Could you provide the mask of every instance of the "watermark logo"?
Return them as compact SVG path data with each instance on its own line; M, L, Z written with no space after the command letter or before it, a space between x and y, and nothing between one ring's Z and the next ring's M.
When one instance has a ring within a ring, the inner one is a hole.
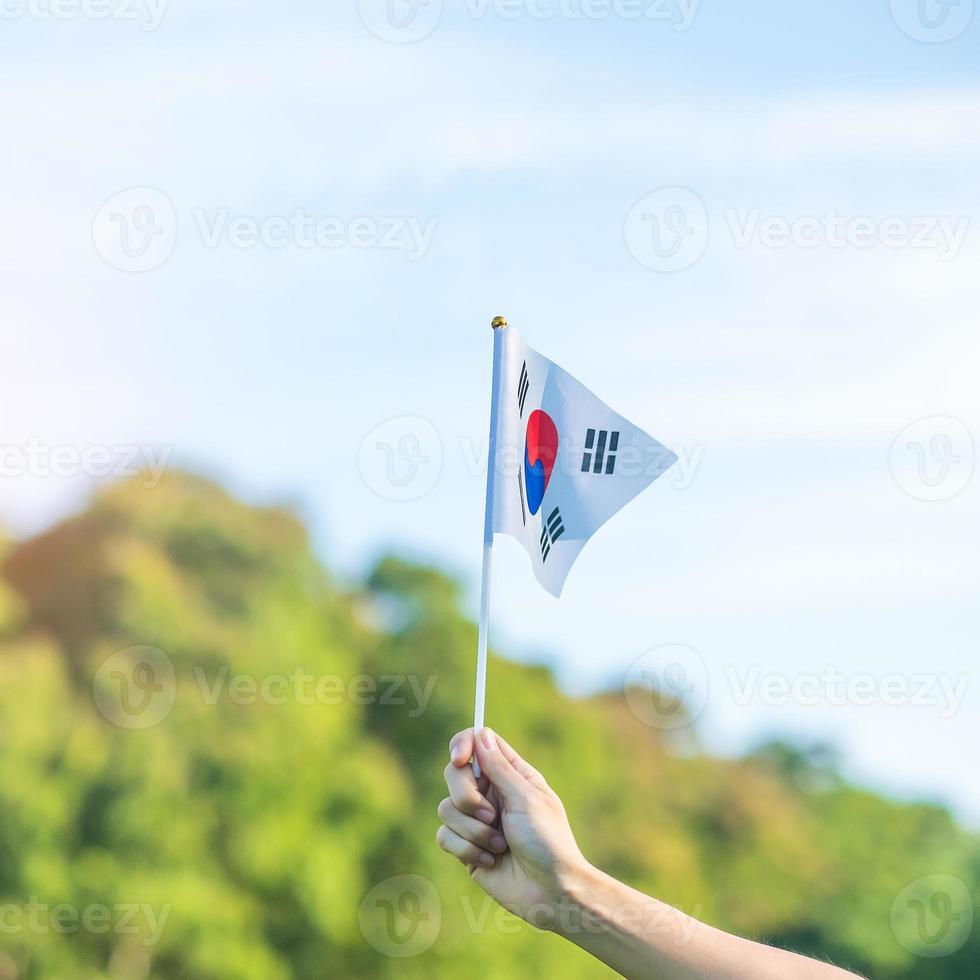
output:
M656 272L676 272L689 268L699 261L707 248L709 227L707 210L703 201L694 191L683 187L663 187L645 196L635 203L627 214L624 227L625 242L631 254L644 267Z
M250 706L261 702L275 707L292 703L302 706L336 706L346 702L360 706L373 705L404 708L410 718L418 718L426 711L436 687L437 675L383 674L377 677L360 673L348 679L336 674L314 674L298 665L288 674L274 673L260 677L249 674L233 674L227 665L212 673L197 665L192 672L203 702L211 707L223 702L239 706Z
M119 192L105 202L95 215L92 228L93 242L98 253L109 265L121 271L135 273L151 271L163 265L173 253L177 239L177 218L173 203L163 191L149 187L136 187Z
M432 882L418 875L404 874L391 877L374 886L361 900L358 912L359 925L364 938L377 951L389 957L406 958L417 956L431 948L438 938L441 929L442 909L438 893Z
M400 416L375 426L362 440L358 453L359 472L366 485L379 496L389 501L411 501L423 497L435 487L442 473L446 455L469 478L486 480L489 464L489 438L474 439L466 435L448 438L445 445L434 427L425 419L414 416ZM615 473L620 476L658 478L679 492L692 486L704 460L704 445L682 446L674 443L670 450L655 443L649 446L620 446L615 455ZM560 438L553 470L574 480L580 477L585 453L592 453L585 445L585 431L576 438ZM494 473L498 479L517 482L518 474L523 473L525 449L524 443L513 444L505 441L496 443Z
M155 32L162 22L170 0L4 0L0 5L0 20L16 21L25 20L48 21L52 20L65 21L80 20L126 22L139 22L144 32Z
M823 247L838 250L848 248L863 250L875 248L922 250L934 251L941 262L953 261L959 255L970 227L969 217L962 215L919 215L913 216L889 215L881 219L868 215L845 215L830 207L818 214L806 214L789 217L777 214L765 214L758 206L742 211L732 208L725 210L726 225L733 244L738 249L747 249L755 246L776 250L791 248L806 250Z
M974 0L891 0L891 14L896 25L908 36L914 40L925 43L939 43L949 41L961 35L971 24L974 13Z
M159 942L172 911L172 906L167 904L157 908L149 904L123 903L108 905L97 903L81 906L66 902L52 906L33 896L25 905L9 903L0 905L0 935L12 936L25 935L73 935L81 932L96 935L140 936L143 947L153 947Z
M389 420L373 428L363 440L358 451L358 464L361 477L367 486L375 493L386 500L404 502L420 499L434 488L442 472L443 460L442 442L434 426L425 419L413 416L401 416Z
M740 708L756 703L769 707L812 707L822 705L834 707L870 707L875 706L933 708L940 719L947 719L956 715L962 705L968 690L970 679L968 674L957 675L919 673L907 675L892 673L879 677L866 673L848 674L831 665L818 672L789 675L777 672L764 672L758 664L743 669L729 664L724 671L734 702Z
M952 955L963 947L972 932L974 920L974 906L971 892L965 883L957 877L944 874L934 874L917 879L904 888L894 900L891 910L891 926L896 939L908 951L919 957L936 958Z
M567 937L586 934L597 936L623 931L640 930L649 935L657 934L676 947L688 946L702 927L700 921L704 911L702 903L695 904L689 916L680 908L664 906L651 908L649 902L620 901L612 904L596 903L586 910L579 904L563 897L556 902L534 903L520 908L520 914L499 905L487 895L482 895L478 904L474 904L469 894L460 894L459 901L465 926L472 935L484 935L490 932L512 935L523 929L522 920L541 930L558 932Z
M173 664L168 656L160 649L149 646L134 646L116 652L105 659L97 670L93 680L93 696L98 709L109 722L127 729L147 729L158 725L169 716L176 698L176 679Z
M204 247L210 249L226 246L241 250L253 250L261 247L273 250L290 248L332 250L342 249L400 251L413 261L424 258L431 246L439 219L392 215L376 217L361 216L348 220L335 216L318 216L298 207L288 214L267 215L260 218L252 215L232 213L226 206L210 212L198 206L192 210L195 228Z
M492 17L507 24L520 20L544 23L557 20L592 23L616 19L631 22L643 21L670 25L673 31L679 33L687 31L694 22L702 0L463 0L456 11L474 22L482 22ZM443 13L443 0L359 0L361 17L366 27L377 37L390 43L405 44L421 40L432 34L439 24Z
M407 44L417 42L427 37L438 27L443 11L443 0L359 0L359 8L362 21L369 31L381 40L396 44Z
M634 715L645 724L660 730L671 730L686 727L694 723L703 711L707 703L709 686L707 667L703 657L691 647L678 644L670 644L654 648L644 653L631 665L624 678L624 690L627 702Z
M635 259L646 268L659 272L679 272L700 261L710 246L722 242L737 250L762 249L775 250L852 249L856 250L883 249L934 253L941 263L957 260L972 226L968 215L887 215L883 217L842 213L832 206L818 212L789 215L767 213L760 207L724 209L717 231L710 227L705 201L690 188L672 187L659 189L639 200L627 213L624 226L626 246Z
M317 214L299 206L283 212L259 215L237 212L227 207L193 207L190 213L192 220L180 236L195 239L205 250L229 249L240 251L297 249L333 252L341 250L399 252L413 262L425 258L432 246L440 219L413 215L345 216ZM102 205L93 218L92 233L95 249L110 266L125 272L147 272L161 267L173 255L178 239L178 215L170 198L157 188L141 187L119 192Z
M164 474L173 451L173 446L165 446L157 450L149 446L127 445L91 445L83 448L67 445L48 445L33 437L22 445L0 444L0 478L20 478L26 476L38 478L74 478L82 475L93 478L134 478L143 473L142 486L147 489L156 488Z
M890 470L895 483L914 499L930 502L949 500L961 493L971 481L975 467L975 454L972 433L962 421L954 417L937 415L921 419L906 427L893 443L889 455Z
M683 446L673 442L671 449L657 445L641 447L620 445L615 455L615 473L627 477L645 476L654 479L659 478L677 490L685 490L691 487L704 459L705 449L703 445ZM586 447L586 436L583 432L579 438L560 437L553 470L575 480L582 473L585 455L589 454L591 459L592 450ZM524 468L525 445L522 441L516 444L504 442L496 443L496 459L494 471L498 478L515 481ZM486 478L487 472L489 439L477 441L464 436L458 440L463 465L468 476L476 478Z
M197 696L207 708L222 705L249 707L261 704L270 706L333 707L345 704L391 708L403 711L411 718L420 718L429 707L438 681L438 675L398 674L357 674L347 677L337 674L312 672L302 665L295 666L290 671L264 674L236 673L227 664L215 669L196 664L182 689L182 697ZM176 673L173 663L164 652L155 647L135 646L111 654L99 667L93 679L93 696L99 710L110 722L126 729L145 729L159 724L168 718L176 701Z

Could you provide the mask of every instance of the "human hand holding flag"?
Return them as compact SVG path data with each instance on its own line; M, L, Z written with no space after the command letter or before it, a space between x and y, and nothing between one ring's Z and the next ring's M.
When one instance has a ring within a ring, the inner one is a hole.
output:
M436 837L441 847L465 864L476 882L500 904L540 928L552 927L568 879L580 873L587 864L576 842L562 804L541 773L521 757L504 739L487 728L479 732L469 729L457 734L451 742L451 759L444 773L450 795L437 808L442 825ZM466 761L478 755L483 773L477 778Z
M578 847L562 802L541 774L494 731L467 729L453 737L445 776L450 795L439 804L438 844L466 866L473 880L503 907L535 926L565 937L622 975L640 980L786 980L859 980L855 975L837 967L723 932L619 881L590 864ZM472 754L479 758L484 775L477 778L466 762Z

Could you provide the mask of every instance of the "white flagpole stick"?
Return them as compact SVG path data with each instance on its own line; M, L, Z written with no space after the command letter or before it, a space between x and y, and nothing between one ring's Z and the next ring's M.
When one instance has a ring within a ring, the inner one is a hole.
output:
M496 450L503 333L507 326L505 317L497 316L492 323L494 334L489 446L482 571L474 720L474 729L477 733L484 727L485 717L487 658L489 618L489 600L493 534L493 508L496 467ZM472 761L474 774L479 778L480 770L475 754Z

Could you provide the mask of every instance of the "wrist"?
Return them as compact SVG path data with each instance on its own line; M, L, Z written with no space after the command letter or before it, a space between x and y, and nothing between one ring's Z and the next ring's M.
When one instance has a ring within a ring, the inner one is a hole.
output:
M597 943L602 944L616 937L621 940L649 932L657 934L665 945L686 944L700 924L685 914L619 881L583 859L581 863L569 868L562 882L562 897L556 908L555 920L551 931L591 951Z
M577 861L565 865L557 876L559 901L569 905L581 905L587 894L595 888L599 880L603 877L603 873L580 855Z
M550 931L570 938L581 931L584 919L593 915L593 909L598 895L604 891L608 877L580 855L575 862L564 865L556 877L556 893L554 901L554 920L550 925Z

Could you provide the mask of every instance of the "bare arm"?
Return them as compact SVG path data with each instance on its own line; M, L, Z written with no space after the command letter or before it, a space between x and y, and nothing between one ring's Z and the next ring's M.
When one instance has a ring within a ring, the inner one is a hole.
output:
M466 865L475 882L503 906L538 927L564 936L626 977L641 980L841 980L856 976L834 966L724 933L619 882L588 864L577 846L561 802L542 775L516 753L503 739L486 729L477 735L469 729L454 736L446 778L450 794L438 807L442 824L436 837L441 847ZM475 753L484 775L477 781L468 762Z

